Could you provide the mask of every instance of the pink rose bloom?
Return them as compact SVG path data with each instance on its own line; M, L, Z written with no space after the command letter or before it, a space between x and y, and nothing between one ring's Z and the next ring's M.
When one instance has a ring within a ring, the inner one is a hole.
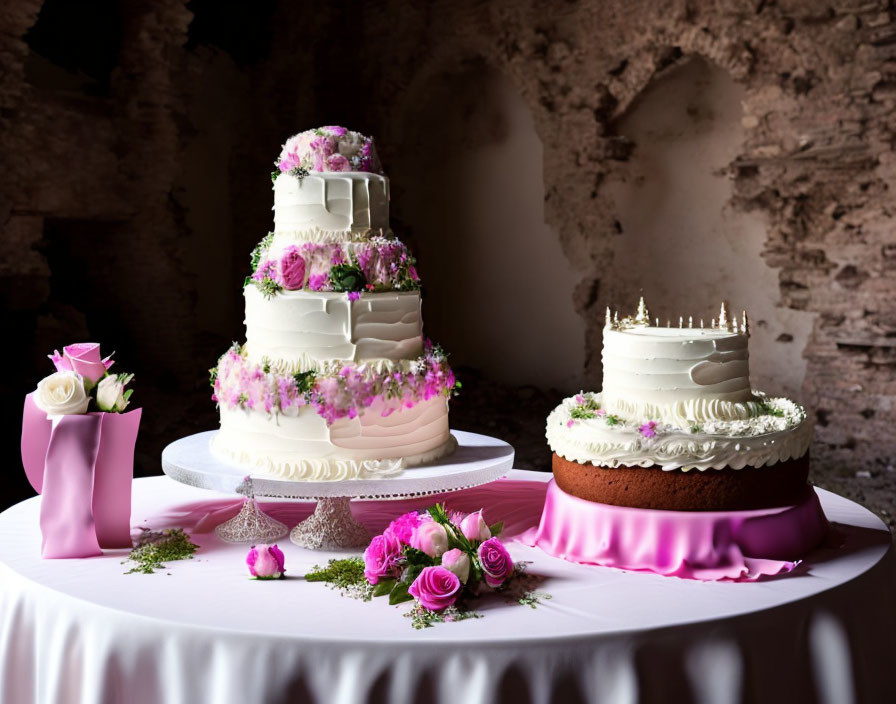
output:
M351 171L351 166L349 160L341 154L336 153L327 157L326 162L327 170L334 172L342 172Z
M313 291L320 291L324 289L327 283L328 278L328 274L314 274L309 277L308 287Z
M283 553L276 544L270 545L253 546L247 555L246 560L250 573L254 578L264 580L281 578L285 573Z
M491 538L491 532L488 525L483 518L481 509L479 511L469 514L461 521L460 528L464 536L470 541L484 541Z
M322 129L329 132L332 136L342 136L347 133L347 129L343 127L339 126L324 126Z
M373 538L364 553L365 577L370 584L376 585L381 578L397 577L401 572L400 562L403 556L401 543L395 535L387 530L386 532Z
M514 564L508 552L499 539L491 538L482 543L478 550L478 555L485 579L488 585L494 588L500 586L514 572Z
M643 424L639 428L639 432L645 437L650 438L656 436L656 428L657 424L653 420Z
M287 172L300 166L300 157L294 153L290 153L281 155L278 165L279 170L282 172Z
M58 371L74 371L81 375L87 383L88 387L92 387L104 376L113 363L110 356L104 359L101 358L100 345L96 343L76 343L63 348L62 356L56 349L50 357Z
M392 521L385 531L392 533L403 544L410 545L415 531L420 524L420 515L416 512L410 512L400 516Z
M419 601L422 606L433 611L440 611L454 604L461 589L461 582L457 575L444 567L438 566L430 566L423 569L408 589L408 593Z
M462 583L466 583L468 579L471 566L471 561L468 554L458 548L454 548L446 552L442 555L442 566L454 573L459 578Z
M440 557L448 548L448 537L444 526L435 521L425 521L420 524L413 533L411 546L422 551L431 557Z
M285 250L280 260L279 265L280 283L288 290L297 290L303 288L305 277L305 262L299 251L298 247L292 245Z

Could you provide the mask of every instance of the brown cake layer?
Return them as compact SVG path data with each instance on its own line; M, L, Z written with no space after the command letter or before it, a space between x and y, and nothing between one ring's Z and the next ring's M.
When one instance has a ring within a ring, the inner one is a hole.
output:
M552 464L555 481L564 492L594 502L629 507L668 510L704 511L745 510L791 505L800 501L806 488L809 466L809 453L800 458L761 467L698 471L664 470L657 466L647 467L602 467L570 461L554 453Z

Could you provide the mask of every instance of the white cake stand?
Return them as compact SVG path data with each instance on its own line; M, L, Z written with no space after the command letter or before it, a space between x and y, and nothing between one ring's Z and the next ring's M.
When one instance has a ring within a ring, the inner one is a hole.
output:
M492 437L463 431L451 431L459 446L453 454L428 464L407 468L397 476L373 479L357 479L341 481L291 481L251 474L251 468L223 461L211 454L210 441L218 431L207 431L182 438L168 445L162 452L162 470L174 480L195 487L246 496L247 500L238 516L216 527L217 536L231 542L257 542L274 540L286 534L288 527L263 513L257 506L256 497L296 500L317 500L317 506L313 514L293 528L290 539L298 545L313 549L330 549L365 546L371 539L366 529L353 518L350 507L351 499L399 499L460 490L494 481L508 472L513 466L514 450L509 444Z

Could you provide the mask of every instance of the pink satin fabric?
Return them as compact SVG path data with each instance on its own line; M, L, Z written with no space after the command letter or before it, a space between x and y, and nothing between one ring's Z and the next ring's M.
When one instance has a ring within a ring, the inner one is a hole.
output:
M594 503L566 494L552 480L549 484L539 526L521 536L523 543L539 547L548 554L578 563L599 565L706 581L728 580L749 581L790 571L798 564L798 560L822 541L827 529L827 522L814 490L808 489L804 500L796 506L762 510L725 512L689 512L636 509Z
M138 409L123 414L95 413L61 416L54 426L29 393L24 404L21 450L24 469L31 485L42 497L40 520L43 540L42 556L47 558L86 557L101 554L100 548L131 548L130 521L134 448L142 411Z

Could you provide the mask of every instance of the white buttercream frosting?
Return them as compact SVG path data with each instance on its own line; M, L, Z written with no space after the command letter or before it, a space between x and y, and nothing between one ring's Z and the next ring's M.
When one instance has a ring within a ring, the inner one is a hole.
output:
M804 409L790 400L781 398L769 399L757 393L762 411L746 419L718 419L686 427L654 422L652 426L646 421L626 421L606 409L601 394L584 393L566 399L548 416L546 432L548 443L552 450L567 460L609 467L622 466L659 466L665 469L699 470L766 466L801 457L808 449L812 434L812 428Z
M405 467L432 461L453 451L456 444L449 431L447 398L440 396L383 416L386 404L379 400L355 419L343 418L329 425L309 406L292 416L221 406L221 431L214 436L212 450L222 458L252 467L255 472L288 480L341 480L388 476L398 473Z
M389 369L401 366L402 361L417 358L423 350L421 305L419 291L368 293L353 301L344 293L301 291L282 291L277 296L266 297L255 286L247 286L244 290L246 305L246 351L250 360L257 362L268 361L274 370L293 372L301 370L320 370L346 362L368 362L375 369Z
M620 329L605 328L603 340L603 406L606 411L626 418L660 420L681 425L715 419L730 420L750 418L760 412L760 405L749 386L748 335L717 328L702 329L637 326Z
M361 172L314 173L300 177L287 173L279 175L274 182L274 219L275 233L289 233L293 239L301 237L301 233L308 232L318 241L326 234L344 232L347 238L351 238L353 233L369 230L387 230L389 226L389 178L378 174Z

